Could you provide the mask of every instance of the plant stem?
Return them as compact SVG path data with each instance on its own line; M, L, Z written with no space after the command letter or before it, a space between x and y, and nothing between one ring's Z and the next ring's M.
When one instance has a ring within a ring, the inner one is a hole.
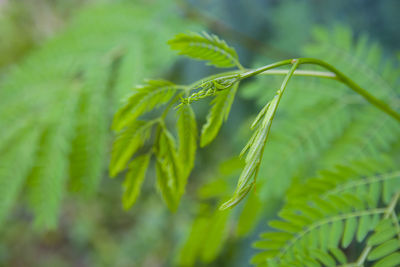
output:
M362 88L347 76L341 72L331 65L321 60L310 58L302 58L298 60L300 60L301 64L313 64L318 65L325 68L330 71L336 74L337 80L347 85L351 89L366 99L370 103L375 106L382 111L386 113L395 119L400 122L400 114L395 111L388 105L375 97Z
M275 68L287 65L292 64L293 61L297 60L299 65L304 64L311 64L320 66L330 71L335 74L335 79L341 82L360 95L371 104L400 122L400 114L395 111L388 105L382 101L378 99L362 88L347 76L341 72L331 65L321 60L316 59L312 58L299 58L297 59L290 59L281 61L268 65L261 67L257 69L248 71L240 75L240 79L245 79L265 72ZM307 72L308 76L314 76L311 72ZM316 73L315 77L320 77L317 75L321 73Z
M244 79L255 76L268 70L276 68L282 66L289 65L292 63L292 59L287 59L289 60L284 60L258 68L257 69L248 71L240 75L240 79Z
M297 70L292 74L295 76L315 77L321 78L325 78L337 80L337 77L335 73L331 72L320 71L304 70ZM291 70L268 70L261 73L259 74L261 75L285 75Z

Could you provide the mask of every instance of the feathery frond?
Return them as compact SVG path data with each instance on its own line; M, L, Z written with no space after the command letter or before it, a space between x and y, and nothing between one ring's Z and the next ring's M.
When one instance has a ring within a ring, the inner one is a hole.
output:
M36 220L36 225L55 227L61 207L61 202L67 189L75 192L88 194L96 192L100 180L104 173L111 134L109 130L111 115L120 104L121 96L126 94L131 86L147 76L164 68L172 62L164 47L156 46L154 39L165 40L184 24L179 17L168 15L170 25L174 25L173 30L165 26L162 21L153 19L164 13L166 6L160 2L152 4L130 3L125 1L117 3L100 3L91 5L77 13L67 27L52 39L45 42L3 76L0 93L0 152L0 177L2 204L5 208L0 210L0 219L2 223L17 200L19 192L25 192ZM153 95L157 102L150 106L139 102L135 112L142 113L158 105L158 101L162 102L164 94ZM158 28L158 35L153 36L151 29ZM132 24L132 17L137 22ZM10 173L15 167L15 173Z
M269 266L289 266L295 262L301 266L320 264L326 265L345 264L355 261L362 265L366 259L363 253L356 259L348 259L343 251L353 242L361 243L366 239L370 240L374 235L368 238L370 231L380 232L380 225L395 215L395 209L398 204L400 193L400 172L386 162L378 162L369 160L344 167L338 167L337 171L321 173L322 177L308 180L306 184L301 186L295 185L288 197L287 203L279 214L281 220L271 221L269 225L279 231L261 234L262 239L254 244L257 248L266 250L256 256L253 261L258 264ZM388 243L382 253L374 247L372 256L368 256L369 261L377 261L397 250L397 247ZM389 235L388 239L381 238L380 242L368 241L365 248L365 253L369 255L372 246L378 246L393 237ZM397 228L392 227L394 237ZM400 235L396 241L400 243ZM381 170L378 174L376 170Z
M205 32L201 35L196 33L184 34L180 34L176 35L174 39L172 39L168 42L172 49L179 51L179 54L188 56L197 59L202 60L209 61L209 64L218 67L223 68L236 66L240 66L240 65L236 51L231 47L226 44L226 42L220 39L215 35L210 35Z

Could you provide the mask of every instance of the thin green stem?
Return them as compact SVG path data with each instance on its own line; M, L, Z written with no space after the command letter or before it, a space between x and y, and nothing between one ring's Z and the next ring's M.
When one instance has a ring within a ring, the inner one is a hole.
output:
M337 77L335 73L331 72L322 71L304 70L297 70L292 74L295 76L314 77L332 79L337 80ZM291 70L268 70L261 73L259 74L261 75L285 75Z
M241 74L240 77L241 81L243 79L249 78L264 72L278 67L292 64L293 59L287 59L289 60L284 60L258 68L254 70L251 70Z
M300 60L301 64L311 64L318 65L336 74L338 81L339 81L347 85L351 89L366 99L370 103L375 106L382 111L386 113L395 119L400 122L400 114L395 111L388 105L375 97L362 88L347 76L341 72L331 65L321 60L310 58L302 58L298 60Z
M311 64L320 66L330 71L336 75L335 79L347 85L350 89L354 91L360 95L370 103L382 111L389 115L395 119L400 122L400 114L395 111L388 105L375 97L362 88L347 76L341 72L331 65L321 60L316 59L312 58L299 58L297 59L292 59L280 61L272 64L261 67L257 69L248 71L240 75L240 79L245 79L265 72L272 69L283 66L291 64L296 60L301 64ZM311 72L308 76L313 76ZM314 77L318 77L317 75Z

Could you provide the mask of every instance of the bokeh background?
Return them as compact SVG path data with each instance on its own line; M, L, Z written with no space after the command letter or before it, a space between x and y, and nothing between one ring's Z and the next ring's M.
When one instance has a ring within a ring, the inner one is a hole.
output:
M130 211L123 211L121 203L121 177L109 180L107 168L113 133L109 130L112 116L135 84L139 84L146 78L164 78L179 83L190 83L217 70L201 63L177 56L165 43L177 33L204 30L218 35L236 48L244 66L253 67L288 58L312 55L346 66L347 58L352 55L362 57L351 50L353 41L366 36L365 44L379 43L379 58L393 60L398 56L400 44L400 0L346 0L326 1L316 0L186 0L172 1L150 0L101 1L95 0L0 0L0 178L0 217L2 221L0 232L0 266L249 266L249 261L255 250L251 245L261 230L267 230L267 219L274 217L289 183L275 184L274 189L263 189L263 178L268 177L268 169L260 174L260 200L254 192L246 202L228 214L215 212L219 199L231 193L241 164L237 156L250 134L249 121L278 86L279 77L244 83L234 103L231 114L218 137L210 146L198 151L195 169L189 180L187 191L176 214L169 212L153 186L154 179L150 173L137 204ZM279 169L273 174L278 178L300 179L304 174L311 175L320 167L307 165L313 157L305 153L295 170L286 174ZM64 182L42 189L35 187L42 176L54 177ZM204 122L208 106L208 101L194 104L200 122ZM334 49L311 45L317 41L342 48L348 45L348 54L337 54ZM62 132L72 145L56 145L60 136L52 133ZM39 203L54 203L49 211L42 211ZM287 107L302 96L294 94L287 101ZM30 146L40 139L38 156ZM385 149L394 155L400 150L395 145ZM293 109L307 108L309 103L305 101ZM71 103L79 103L77 110L67 109ZM328 154L323 167L333 165ZM208 235L207 241L195 243L202 235ZM312 85L309 94L317 91L319 85ZM20 182L12 186L9 180L19 178ZM393 144L399 144L396 134ZM35 170L33 175L29 170L32 165ZM46 196L52 194L57 196L53 199Z

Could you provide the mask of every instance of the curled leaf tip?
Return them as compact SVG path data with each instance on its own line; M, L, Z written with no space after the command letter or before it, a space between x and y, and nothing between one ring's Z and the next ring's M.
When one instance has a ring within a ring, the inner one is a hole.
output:
M220 211L226 210L232 208L238 204L248 193L253 186L255 182L252 182L241 189L239 192L235 193L233 197L229 200L222 204L219 208Z

